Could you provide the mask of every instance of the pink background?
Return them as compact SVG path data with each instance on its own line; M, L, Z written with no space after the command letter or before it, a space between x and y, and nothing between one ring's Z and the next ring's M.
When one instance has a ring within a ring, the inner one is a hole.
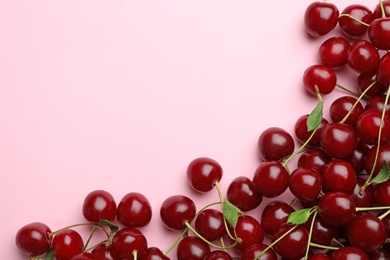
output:
M214 157L222 166L225 172L221 182L222 189L226 190L231 180L239 176L252 177L259 162L257 154L257 138L264 129L273 126L281 127L291 132L297 118L310 112L317 101L303 90L301 77L305 68L317 62L317 49L326 37L314 40L307 37L303 28L303 12L311 0L289 1L182 1L82 1L0 0L0 171L2 178L0 185L1 221L0 250L2 259L27 259L19 254L14 244L14 235L21 226L34 221L44 222L54 230L75 223L84 222L81 209L85 195L96 189L108 190L118 201L127 193L135 191L143 193L153 206L153 219L149 226L142 229L150 244L166 250L179 234L166 231L159 218L159 207L164 199L175 194L182 194L192 197L199 208L218 199L216 191L201 195L191 191L186 182L185 169L191 160L201 156ZM361 3L373 8L378 1L339 1L333 1L341 10L348 4ZM260 216L261 207L249 213ZM333 95L324 98L328 107ZM339 78L344 84L348 79ZM336 89L336 96L343 93Z

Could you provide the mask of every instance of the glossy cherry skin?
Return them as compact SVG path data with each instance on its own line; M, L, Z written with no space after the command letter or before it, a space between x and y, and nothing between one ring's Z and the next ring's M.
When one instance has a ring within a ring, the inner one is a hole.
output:
M195 228L198 233L202 236L209 241L213 241L218 239L222 237L226 232L223 215L222 212L218 211L219 210L208 208L210 209L206 209L200 213L198 215L195 221Z
M264 244L260 243L256 243L248 247L242 252L240 260L251 260L255 259L255 257L264 251L268 246ZM263 260L277 260L277 256L275 252L271 248L265 252L261 257L260 257L256 259Z
M258 220L251 216L247 215L244 215L239 217L234 231L232 227L229 227L230 233L233 234L235 233L240 240L240 244L239 242L234 248L240 251L242 251L249 246L255 243L262 243L264 238L264 233L262 228L261 225Z
M383 50L389 50L390 48L390 18L380 18L372 21L368 29L368 36L371 43L377 48Z
M332 260L369 260L369 259L366 253L361 249L356 247L350 246L345 246L347 247L343 247L335 251L332 256Z
M328 33L336 27L338 21L339 11L335 5L330 3L324 2L312 2L307 8L304 15L304 22L306 31L312 36L316 37L324 35Z
M373 251L379 248L383 245L386 240L388 231L384 223L376 216L370 213L366 212L359 212L350 224L348 228L348 239L352 246L355 246L367 252Z
M83 240L79 233L71 229L66 229L62 231L61 231L54 236L52 244L52 248L54 255L57 260L68 260L77 255L83 252L84 244Z
M322 43L319 49L319 59L322 64L332 69L337 69L343 66L347 63L347 59L350 47L349 41L343 37L331 37Z
M115 219L116 213L116 203L114 198L109 192L102 190L96 190L89 193L84 200L83 207L83 214L86 220L97 223L101 220L105 220L112 221Z
M318 149L312 149L308 150L301 154L298 160L298 167L301 168L309 169L313 169L320 173L321 174L326 163L330 161L332 159L321 149L316 148Z
M81 253L71 258L71 260L97 260L97 259L92 253L88 252L85 252Z
M337 77L335 72L331 69L321 64L316 64L318 65L313 65L308 67L304 72L302 80L303 80L303 84L306 90L310 93L316 95L315 87L317 87L320 94L325 95L331 93L334 89L336 85L337 81Z
M203 260L210 251L210 248L208 244L199 238L194 236L187 236L181 240L177 246L177 259L180 260L186 260L190 259L197 260Z
M365 35L369 27L350 18L351 17L341 16L339 19L339 26L342 32L346 35L351 38L359 38ZM348 14L357 19L367 24L370 24L374 18L372 13L370 9L362 5L354 4L346 7L342 12L342 14Z
M365 93L364 96L369 97L373 97L379 95L381 95L386 91L387 87L386 87L377 80L377 74L375 70L374 72L364 73L360 74L357 79L358 91L360 94Z
M382 18L383 17L382 13L381 4L379 3L378 3L373 10L373 15L374 19ZM381 2L382 3L385 13L385 17L390 17L390 2L385 0Z
M290 214L295 211L290 205L283 201L276 200L269 202L264 209L262 213L261 220L261 225L264 232L268 235L272 236L272 235L275 231L281 224L286 223Z
M145 252L139 259L142 260L169 260L170 258L163 254L161 250L159 248L155 247L149 247Z
M163 222L167 228L174 230L181 230L185 226L185 222L190 222L194 217L196 213L196 207L194 202L189 198L183 195L173 195L165 200L162 204L160 208L160 216Z
M267 161L272 161L272 160L276 161L280 160L289 155L293 153L295 146L294 141L291 135L285 130L281 128L277 127L270 127L262 132L258 140L258 146L259 154L262 160Z
M358 103L356 98L351 96L341 96L333 101L329 109L329 114L333 122L341 122L353 107L352 111L348 116L348 118L343 122L346 124L351 124L349 125L355 126L359 117L363 112L364 110L363 106L361 102L359 102ZM356 102L357 102L357 105L353 108Z
M206 255L206 257L202 260L230 260L234 259L225 251L221 250L214 250Z
M134 254L136 254L138 258L142 256L148 248L146 239L142 232L135 228L129 228L125 227L116 232L112 240L112 249L115 254L121 259L134 260Z
M364 40L360 40L355 42L351 45L347 60L348 66L356 72L359 73L366 73L370 72L375 71L378 66L380 60L380 56L377 50L369 41Z
M254 174L253 181L254 188L256 189L257 193L264 197L271 198L276 197L280 195L288 188L289 178L289 174L284 166L280 162L274 161L269 161L265 162L262 162L257 168Z
M294 126L294 132L298 140L301 144L305 143L308 140L312 134L314 130L310 131L308 131L307 124L307 118L310 116L307 114L300 117L299 117ZM318 146L320 143L320 134L321 132L323 127L329 123L325 118L322 118L320 125L317 127L316 131L309 141L308 144L310 146Z
M91 252L96 258L98 260L119 260L119 258L120 257L116 256L111 247L106 247L106 245L105 244L101 244L93 249Z
M382 128L381 135L380 139L382 144L390 140L390 120L385 114L382 122L381 123L382 112L378 110L368 110L364 111L358 119L356 126L356 133L359 139L364 143L368 145L373 145L377 144L379 135L379 129Z
M304 226L300 225L295 228L294 230L284 237L277 243L275 244L273 248L278 255L287 259L299 259L305 255L308 241L309 234ZM291 224L282 224L275 232L272 237L272 241L275 241L283 235L292 228L295 226Z
M297 168L291 173L290 177L289 188L291 192L297 199L305 201L313 201L318 198L322 188L323 181L321 175L316 171L312 169Z
M332 225L337 227L344 226L348 225L353 219L356 211L355 203L351 195L342 192L332 191L334 192L329 192L324 195L320 198L318 211L322 218L328 223Z
M335 158L342 159L347 157L351 155L355 149L357 145L358 139L354 129L351 125L338 123L330 123L324 127L321 133L321 145L324 151L330 156Z
M385 86L389 86L390 84L390 53L386 53L386 54L382 56L379 63L376 76L377 76L378 81L383 85ZM389 24L390 26L390 22L389 20Z
M331 244L332 240L336 235L337 233L337 229L332 225L331 225L324 220L323 219L320 215L317 215L314 221L314 224L313 221L313 217L311 217L303 224L309 233L311 228L312 222L313 224L312 233L311 242L326 246Z
M376 185L375 184L374 191L374 200L378 205L383 206L390 206L390 182L389 180Z
M227 190L227 199L234 205L243 211L247 211L252 210L258 207L262 200L262 195L258 194L254 186L252 181L247 177L243 176L239 176L232 181L229 186Z
M385 102L386 96L384 95L378 95L373 97L372 97L367 103L364 109L366 110L375 109L380 111L384 111L382 110L385 109L385 112L388 117L390 117L390 103L388 103L385 107Z
M221 165L216 161L210 158L205 157L201 157L195 159L191 161L187 168L187 180L191 187L195 190L199 192L207 192L213 189L215 182L219 182L222 178L223 172Z
M364 169L365 158L367 154L370 149L367 145L363 143L359 140L357 145L354 151L350 156L345 158L345 159L353 168L357 174L362 172Z
M365 163L365 170L367 174L370 174L373 169L373 173L375 177L377 174L381 169L385 161L389 166L390 164L390 144L386 143L384 143L380 145L379 150L377 161L374 169L374 164L375 160L377 147L376 145L371 147L366 156Z
M349 193L351 193L356 185L357 179L356 173L351 165L347 161L338 159L333 159L325 165L324 169L322 173L323 185L323 191L339 191Z
M117 212L117 218L118 222L127 227L142 227L147 225L150 221L152 217L152 211L150 203L146 197L142 194L137 192L130 192L125 195L121 200L118 205Z
M51 245L52 240L50 235L51 231L49 227L45 224L40 222L32 222L20 228L17 233L15 237L15 242L18 249L24 254L28 256L38 256L43 254L47 252Z
M374 193L373 186L371 185L367 186L362 194L360 191L365 183L365 180L361 178L357 178L357 181L354 190L350 193L353 198L355 202L355 206L358 207L372 207L374 199Z

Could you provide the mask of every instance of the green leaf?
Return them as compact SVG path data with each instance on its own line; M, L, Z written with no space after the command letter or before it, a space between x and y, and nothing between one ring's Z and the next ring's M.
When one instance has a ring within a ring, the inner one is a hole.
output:
M389 166L386 161L385 161L382 166L381 170L379 172L376 176L376 177L372 179L371 183L375 183L379 184L385 182L390 179L390 170Z
M224 217L229 224L234 228L235 228L238 220L239 215L241 212L241 210L231 203L226 199L224 199L224 201L222 205L222 209Z
M306 208L304 209L296 210L289 215L287 222L290 223L297 225L299 225L305 223L309 218L311 214L311 212L313 208Z
M99 224L100 223L101 224L109 227L111 231L111 233L116 233L119 229L119 227L111 222L112 221L104 220L100 220Z
M312 131L318 127L321 123L323 116L323 101L319 101L317 105L309 115L307 119L307 126L308 132Z
M44 260L53 260L54 258L54 253L51 247L46 253L45 258L44 256Z

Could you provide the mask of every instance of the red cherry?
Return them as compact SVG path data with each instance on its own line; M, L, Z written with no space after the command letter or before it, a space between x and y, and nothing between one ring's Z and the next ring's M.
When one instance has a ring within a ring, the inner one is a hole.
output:
M81 253L71 258L71 260L97 260L97 259L92 253L86 252L82 252L84 253Z
M357 174L362 172L364 169L365 158L370 148L365 144L360 141L358 141L358 143L354 151L350 156L345 158L345 159L354 169Z
M256 256L263 252L268 246L264 244L260 243L256 243L248 247L242 252L241 256L241 260L251 260L255 259L264 260L276 260L278 259L276 253L271 249L273 248L268 249L260 258L256 258Z
M390 249L384 246L372 252L369 252L368 255L369 259L372 260L383 260L390 259Z
M368 41L364 40L360 40L355 42L351 45L347 60L348 66L356 72L359 73L366 73L374 71L377 69L380 60L380 56L376 48Z
M68 260L77 255L83 252L84 244L83 240L79 233L71 229L66 229L61 231L54 236L52 244L52 248L54 255L57 260Z
M262 213L261 220L261 225L265 233L272 236L272 235L275 231L281 224L286 223L290 214L295 211L290 205L283 201L279 201L277 200L275 201L270 201L264 209Z
M375 7L373 11L373 15L374 19L382 18L382 10L381 5L379 2ZM385 17L390 17L390 2L385 0L383 0L382 3L385 13Z
M361 178L357 178L357 182L354 189L351 193L351 195L353 198L355 202L355 206L358 207L371 207L373 203L374 196L374 192L373 187L372 185L367 186L362 194L360 191L365 183L365 180Z
M258 194L265 197L270 198L276 197L280 195L288 188L289 178L289 174L284 166L280 162L274 161L266 161L268 162L263 162L259 165L254 174L253 180L253 184Z
M323 219L320 215L317 215L314 221L314 224L313 222L313 218L311 217L305 222L304 226L307 230L309 233L311 229L312 233L311 242L326 246L331 244L332 240L333 240L337 233L337 229L332 225L331 225L324 220ZM312 222L313 224L312 230L311 228Z
M382 95L386 90L387 88L378 81L377 80L376 71L373 72L365 73L360 74L357 79L358 89L358 91L361 95L364 91L366 97L373 97L378 95ZM370 87L369 89L367 88Z
M30 256L38 256L43 254L47 252L51 245L52 240L50 235L51 231L49 227L46 224L38 222L34 222L26 225L20 228L17 233L15 239L16 245L19 250L24 254Z
M267 161L273 161L271 160L277 161L282 159L287 156L293 154L295 146L294 141L292 137L288 132L281 128L277 127L270 127L262 132L258 140L258 146L259 154L262 160Z
M208 253L204 259L202 260L233 260L233 259L226 251L220 250L215 250L213 251Z
M314 2L308 6L305 12L304 18L304 22L306 30L309 34L316 37L324 35L328 33L336 27L338 20L339 12L336 6L333 4L325 2Z
M380 83L385 86L389 86L390 84L390 53L386 53L380 60L378 67L377 74L377 78ZM389 24L390 26L390 21Z
M368 29L367 26L354 20L349 17L341 16L339 19L339 25L342 32L349 37L354 38L359 38L365 35ZM354 4L346 7L342 12L342 14L346 14L350 15L356 19L363 22L363 23L370 24L374 18L372 13L370 9L362 5Z
M290 177L289 188L291 192L297 199L305 201L313 201L318 198L322 188L323 181L321 175L316 171L312 169L297 168L291 173Z
M243 211L247 211L252 210L258 207L262 200L262 196L259 194L257 192L252 181L248 178L244 176L241 176L234 179L230 184L227 190L227 199L234 205Z
M213 241L218 239L222 237L226 232L223 214L219 211L215 209L206 209L201 212L198 215L195 221L195 228L198 233L202 236L209 241Z
M199 192L206 192L212 190L214 187L215 182L220 181L222 177L223 172L222 168L218 162L210 158L202 157L195 159L188 165L187 172L187 178L188 182L193 189Z
M379 129L382 128L380 140L381 140L381 143L387 143L390 139L390 120L385 114L383 122L381 122L382 112L378 110L368 110L363 112L358 119L356 126L356 133L359 139L364 143L368 145L373 145L377 144L379 135Z
M389 117L390 119L390 103L387 104L385 108L385 102L386 96L384 95L379 95L372 97L367 103L364 110L375 109L380 111L384 111L382 110L385 109L385 112L388 118Z
M351 195L342 192L332 191L334 192L329 192L324 195L320 198L318 211L322 218L327 222L332 225L337 226L345 226L349 224L353 219L356 211L355 207L355 203Z
M390 144L384 143L380 145L379 150L378 157L373 171L373 175L376 176L377 174L381 169L385 161L389 166L390 164ZM377 146L376 145L371 147L366 156L365 163L365 170L367 174L370 174L374 166L375 159L376 155Z
M137 192L130 192L123 197L118 205L117 212L117 218L120 223L127 227L142 227L147 225L150 221L152 217L152 211L150 203L146 197L142 194Z
M376 185L375 184L374 191L374 200L378 205L383 206L390 206L390 182L389 180Z
M350 96L341 96L333 101L329 109L329 113L331 118L333 122L341 122L344 118L350 111L358 100L354 97ZM348 116L344 123L347 124L354 126L356 125L358 118L363 112L364 111L363 106L359 101L352 111Z
M163 222L167 228L174 230L181 230L185 226L185 222L190 222L194 217L196 213L196 207L194 202L189 198L183 195L175 195L166 199L162 204L160 210L160 216Z
M357 179L356 174L353 168L347 161L338 159L333 159L325 165L323 172L322 171L323 187L324 191L338 191L342 192L351 193L356 185Z
M134 254L136 254L137 258L142 256L145 252L147 248L147 241L145 237L142 232L135 228L129 228L125 227L116 232L112 240L112 246L111 244L112 249L117 256L121 259L126 260L134 260L135 258Z
M368 33L369 39L374 46L379 49L384 50L389 50L390 48L390 18L379 18L372 21L368 29Z
M171 260L167 256L163 254L161 250L156 247L149 247L145 252L139 259L142 260Z
M119 260L119 258L120 257L116 256L111 247L107 247L105 244L101 244L93 249L91 253L95 256L97 260Z
M113 221L116 215L116 203L114 198L109 192L102 190L96 190L89 193L84 200L83 207L83 214L86 220L90 222L94 222L98 223L100 220L104 220Z
M342 67L347 63L347 59L350 47L349 41L343 37L331 37L322 43L319 49L319 59L322 64L332 69L336 69Z
M337 77L335 72L331 69L323 65L317 64L319 65L312 65L306 69L303 75L303 83L306 90L310 93L316 95L315 87L317 87L320 94L325 95L331 93L334 89L336 85L337 81Z
M301 154L298 160L298 167L301 168L309 169L313 169L320 173L321 174L326 163L330 161L331 159L323 150L319 149L310 149Z
M295 134L298 139L298 141L302 144L306 142L312 134L313 131L308 131L307 124L307 120L309 116L307 113L306 115L304 115L299 118L298 119L295 124L294 129ZM317 128L316 131L309 141L307 145L314 146L318 146L320 143L320 134L324 126L328 124L330 122L324 118L323 117L320 124Z
M232 227L229 227L231 235L232 234L236 234L240 241L234 248L241 251L255 243L262 243L262 242L264 238L264 233L260 223L259 224L258 220L251 216L247 215L244 215L239 217L234 231Z
M210 251L210 248L208 244L199 238L194 236L187 236L181 240L177 246L177 260L203 260Z
M359 248L351 246L344 246L346 247L342 247L335 251L332 256L332 260L369 260L368 256L367 255L364 251Z

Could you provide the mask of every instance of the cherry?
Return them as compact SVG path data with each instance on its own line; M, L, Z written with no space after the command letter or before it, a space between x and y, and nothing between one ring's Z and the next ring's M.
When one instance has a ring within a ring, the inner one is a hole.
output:
M281 224L286 223L290 214L295 211L290 205L283 201L276 200L269 202L264 209L262 213L261 220L261 224L263 231L267 234L272 236L272 235L275 231Z
M330 161L331 159L323 150L316 148L317 149L312 149L308 150L301 154L298 160L298 167L300 168L313 169L320 173L321 174L326 163Z
M135 228L131 228L125 227L116 232L112 240L112 244L111 246L114 253L121 259L132 260L136 259L144 254L147 249L147 241L145 237L142 232Z
M353 168L347 161L338 159L333 159L325 165L324 169L322 173L323 185L323 189L326 191L339 191L349 193L351 193L356 185L357 179L356 174Z
M120 257L116 256L111 247L107 247L105 244L101 244L93 249L91 252L96 258L98 260L119 260L119 258Z
M96 190L89 193L84 200L82 211L84 216L87 221L97 223L101 220L105 220L112 221L115 219L116 213L116 203L114 198L109 192L102 190Z
M160 216L163 222L167 228L174 230L181 230L185 226L185 222L190 222L194 217L196 213L196 207L194 202L189 198L183 195L173 195L165 200L162 204L160 210Z
M359 212L350 224L348 228L348 239L352 246L355 246L367 252L371 252L379 248L383 245L386 240L388 231L384 223L376 216L370 213L366 212Z
M83 240L79 233L71 229L66 229L59 232L54 236L52 244L52 248L54 255L57 260L68 260L77 255L83 252L84 244Z
M374 193L373 186L370 185L366 187L363 193L360 192L362 188L366 181L365 180L361 178L357 178L357 181L354 189L351 194L355 202L355 206L358 207L371 207L373 203L374 197Z
M210 251L210 249L209 245L199 238L194 236L187 236L181 240L177 246L177 259L180 260L189 260L187 259L196 260L203 260L207 255Z
M324 151L330 156L335 158L342 159L347 157L351 155L354 151L357 145L358 140L354 129L351 125L339 123L330 123L324 127L321 133L321 145Z
M352 107L354 106L357 101L358 100L354 97L350 96L341 96L333 101L329 109L329 114L333 122L341 122L351 109L353 108L354 109L352 111L348 116L348 117L344 122L345 124L349 124L353 126L355 126L357 122L359 116L363 113L364 109L362 104L359 101L357 104L354 108Z
M368 36L371 43L377 48L383 50L389 50L390 48L390 18L379 18L372 21L368 29Z
M332 256L332 260L369 260L368 256L367 255L364 251L359 248L351 246L344 246L346 247L342 247L335 251Z
M316 171L312 169L298 168L291 173L290 177L289 188L291 192L297 199L305 201L314 201L319 195L321 191L323 181L321 175Z
M301 144L305 143L309 138L311 135L313 131L308 131L307 124L307 120L309 116L308 114L301 116L296 122L294 127L294 131L296 136L298 140ZM329 123L325 118L322 118L320 125L317 127L316 131L309 141L308 140L308 145L313 146L318 146L320 143L320 134L323 127Z
M348 66L356 72L359 73L366 73L370 72L375 71L378 66L380 60L380 56L376 48L368 41L364 40L360 40L355 42L351 45L347 60Z
M83 252L77 255L72 257L71 260L97 260L97 258L91 253L87 252Z
M347 63L347 59L350 47L349 41L343 37L331 37L322 43L319 49L319 60L323 65L332 69L337 69L343 66Z
M251 260L256 259L256 257L258 255L264 251L267 247L267 245L260 243L256 243L248 247L242 252L241 256L241 260ZM262 256L258 258L257 259L262 260L276 260L278 259L276 254L272 249L268 249Z
M258 140L258 146L259 154L262 160L266 161L270 161L274 160L276 161L280 160L294 152L295 145L292 136L285 130L281 128L277 127L270 127L262 132Z
M368 145L373 145L377 144L379 135L379 129L382 128L381 137L380 136L381 143L389 142L390 138L390 119L385 115L382 123L381 121L382 115L382 111L371 109L373 110L368 110L363 112L359 118L356 125L356 133L359 139L364 143Z
M142 227L147 225L150 221L152 217L152 211L150 203L146 197L142 194L137 192L130 192L125 195L121 200L118 205L117 212L117 218L118 222L127 227Z
M374 191L374 200L378 205L383 206L390 206L390 180L389 180L376 185L375 184Z
M339 11L335 5L330 3L324 2L312 2L307 8L305 12L304 18L304 22L306 30L310 35L316 37L324 35L328 33L336 27L338 21Z
M231 235L232 234L236 234L240 241L234 248L240 251L242 251L249 246L256 243L262 243L262 242L264 238L264 233L260 223L259 224L258 220L251 216L247 215L243 215L239 217L234 230L231 226L229 227Z
M373 11L373 15L374 19L382 18L382 12L381 5L380 3L376 5ZM383 0L382 3L385 12L385 16L387 17L390 17L390 3L389 1Z
M199 213L195 221L195 228L197 232L207 240L209 241L213 241L218 239L222 237L226 232L223 214L219 211L215 209L209 209L206 209Z
M353 219L356 212L354 198L353 200L352 196L346 193L336 191L332 191L325 194L320 198L318 211L322 218L327 222L332 225L337 226L345 226L349 224Z
M388 87L390 84L390 53L386 53L386 54L382 56L379 63L377 73L377 78L379 82L383 85ZM390 25L390 19L389 21L389 27Z
M390 249L384 246L372 252L369 252L368 255L369 259L372 260L383 260L390 259Z
M165 255L162 252L159 248L155 247L149 247L145 252L139 259L142 260L168 260L171 258L169 258Z
M271 198L281 195L288 187L289 179L289 174L284 166L280 162L274 161L268 161L266 162L262 162L257 168L254 174L253 181L254 188L256 189L257 193L264 197Z
M252 210L259 206L262 200L262 196L258 194L256 190L252 181L248 178L244 176L241 176L234 179L230 184L227 190L227 199L234 205L243 211L247 211Z
M386 96L384 95L379 95L372 97L367 103L364 110L374 109L382 111L385 109L385 112L388 117L390 117L390 103L387 104L385 108L385 102Z
M331 93L334 89L336 85L337 81L337 77L335 72L331 69L321 64L316 64L318 65L313 65L308 67L304 72L302 80L305 88L309 93L316 95L316 86L320 94L325 95Z
M206 257L202 260L230 260L234 259L225 251L219 250L214 250L206 255Z
M193 189L199 192L207 192L213 189L215 182L220 181L222 177L223 172L222 168L218 162L210 158L204 157L199 158L195 159L188 165L187 170L187 178L188 182Z
M369 97L373 97L378 95L382 95L386 90L387 88L378 81L377 80L376 71L373 72L365 73L360 74L357 79L358 89L358 91L361 95L365 90L365 96ZM368 86L369 87L371 88L367 90Z
M367 145L363 143L359 140L357 145L354 151L350 156L345 158L345 159L353 168L357 174L362 172L364 169L365 157L368 152L370 149Z
M342 14L339 20L339 26L342 32L349 37L354 38L359 38L365 35L368 29L367 25L365 25L354 20L349 17L343 15L349 15L362 22L366 24L370 24L374 18L372 13L370 9L362 5L355 4L347 6L342 12Z
M326 246L330 245L334 237L335 237L337 233L337 229L332 225L331 225L324 220L323 219L320 215L319 216L318 214L314 220L312 231L311 242L322 245ZM304 226L307 230L309 232L311 228L313 217L310 217L304 224Z
M377 147L376 145L371 147L366 156L365 161L365 169L366 173L370 174L373 169L373 174L375 176L381 169L385 161L389 166L390 164L390 144L386 143L384 143L380 145L379 150L378 157L375 166L374 170L373 168L374 166L375 160Z
M34 222L26 225L20 228L17 233L15 239L16 245L19 250L24 254L30 256L38 256L46 253L49 249L51 245L52 240L50 235L51 231L49 227L45 224L40 222Z
M308 240L309 234L305 227L301 225L299 225L292 231L277 242L273 247L276 253L285 258L290 259L298 259L304 256L306 252L306 249L308 245ZM287 232L294 227L294 225L285 223L280 226L275 232L272 237L273 242L277 240Z

